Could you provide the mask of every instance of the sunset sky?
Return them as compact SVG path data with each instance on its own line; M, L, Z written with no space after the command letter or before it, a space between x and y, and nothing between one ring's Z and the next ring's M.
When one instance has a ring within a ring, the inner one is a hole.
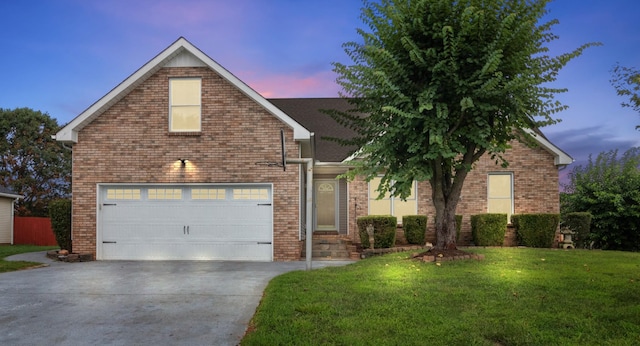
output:
M344 42L358 40L356 29L363 26L359 16L361 4L360 0L134 0L42 0L2 0L0 4L3 25L0 31L0 108L28 107L48 113L62 125L68 122L181 36L185 38L265 97L336 97L339 92L331 62L350 63L341 46ZM561 71L557 86L569 88L569 92L558 97L571 108L557 115L563 122L542 129L549 139L577 160L572 166L584 164L589 155L618 148L623 151L633 146L640 146L640 132L633 128L640 123L640 115L620 106L622 100L610 84L611 70L617 62L625 66L640 68L640 0L557 0L549 5L549 18L557 18L561 22L552 29L561 38L551 45L552 55L568 52L587 42L602 41L603 46L589 49Z

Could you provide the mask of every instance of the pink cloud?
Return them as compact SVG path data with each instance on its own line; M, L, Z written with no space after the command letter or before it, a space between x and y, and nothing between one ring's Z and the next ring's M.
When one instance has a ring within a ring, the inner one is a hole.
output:
M331 71L321 71L309 76L289 75L266 75L257 77L252 75L252 73L241 73L237 76L259 93L266 98L282 98L305 97L337 97L340 87L335 83L336 75Z

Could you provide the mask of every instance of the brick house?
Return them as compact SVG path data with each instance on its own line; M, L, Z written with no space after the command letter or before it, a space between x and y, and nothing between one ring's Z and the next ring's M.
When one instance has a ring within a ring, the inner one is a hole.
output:
M356 148L343 147L332 141L327 141L326 137L348 138L353 134L320 110L325 109L347 110L350 106L346 100L337 98L317 99L291 99L271 99L270 101L289 114L301 124L315 132L316 141L314 177L317 213L314 218L314 231L332 230L356 243L360 242L356 224L357 217L367 215L395 215L400 223L403 215L428 215L427 241L435 243L435 211L431 199L431 190L428 182L415 182L414 192L407 201L391 198L377 200L378 179L368 183L361 178L350 182L335 178L349 169L346 163ZM572 158L554 145L539 132L530 132L536 141L537 147L531 147L516 141L511 143L512 148L502 156L511 164L504 169L485 154L467 176L457 211L463 218L459 245L471 245L470 215L490 212L512 214L535 213L560 213L558 188L559 180L558 170L573 162ZM337 193L335 199L336 207L326 208L337 212L334 217L329 213L323 223L320 211L332 197L324 197L325 204L321 204L322 194L327 194L332 188L317 189L324 184L333 184ZM505 239L505 246L516 245L515 234L509 225Z
M265 99L185 39L180 38L79 115L56 134L56 140L73 145L72 236L75 252L91 253L98 259L157 260L228 260L283 261L300 259L306 228L347 237L358 242L355 221L358 216L381 213L398 215L418 213L432 215L427 183L416 183L414 198L404 202L391 199L375 200L375 181L368 184L360 180L349 182L335 177L348 169L344 161L353 151L322 139L326 135L350 136L349 132L318 110L347 106L342 99ZM558 168L571 162L571 158L541 136L537 136L540 146L532 149L516 143L506 156L512 164L506 171L486 160L481 161L468 178L460 209L466 215L501 209L513 212L558 212ZM282 161L280 131L284 134L287 158L294 162L314 159L312 180L313 192L307 199L307 171L303 165L288 164L285 171L276 164ZM462 228L468 232L468 220Z

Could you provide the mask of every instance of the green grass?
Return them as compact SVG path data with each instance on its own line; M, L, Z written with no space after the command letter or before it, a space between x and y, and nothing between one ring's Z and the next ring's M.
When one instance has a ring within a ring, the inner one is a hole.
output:
M3 260L7 257L16 254L32 252L43 251L59 248L55 246L45 246L23 245L0 245L0 273L14 271L34 266L41 263L22 261L9 261Z
M486 255L483 261L469 260L443 263L439 266L408 259L408 254L402 253L367 259L344 267L323 268L309 272L297 271L274 278L269 284L252 322L252 329L242 341L242 345L635 345L640 344L640 253L604 251L503 248L477 249L468 250Z

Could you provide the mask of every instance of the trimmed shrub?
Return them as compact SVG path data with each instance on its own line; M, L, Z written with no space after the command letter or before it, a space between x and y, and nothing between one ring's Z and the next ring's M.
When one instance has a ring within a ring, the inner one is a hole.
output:
M404 233L406 239L409 244L414 244L425 245L425 237L428 219L426 215L406 215L402 217L402 221Z
M584 248L588 246L590 242L589 237L592 217L591 213L587 212L573 212L561 215L561 222L564 227L566 227L575 232L575 233L572 237L576 248Z
M542 248L552 248L556 231L559 223L560 215L558 214L521 214L512 216L512 223L514 226L519 243L527 247Z
M397 218L389 215L369 215L371 216L358 217L357 222L361 243L364 248L370 248L368 232L366 230L368 225L373 225L374 229L374 248L389 248L395 245L397 222Z
M67 250L71 253L72 252L71 229L71 200L67 199L60 199L50 202L48 205L52 228L57 242L61 249Z
M507 214L497 213L487 213L483 214L471 215L471 224L473 241L476 246L503 246L507 223Z

